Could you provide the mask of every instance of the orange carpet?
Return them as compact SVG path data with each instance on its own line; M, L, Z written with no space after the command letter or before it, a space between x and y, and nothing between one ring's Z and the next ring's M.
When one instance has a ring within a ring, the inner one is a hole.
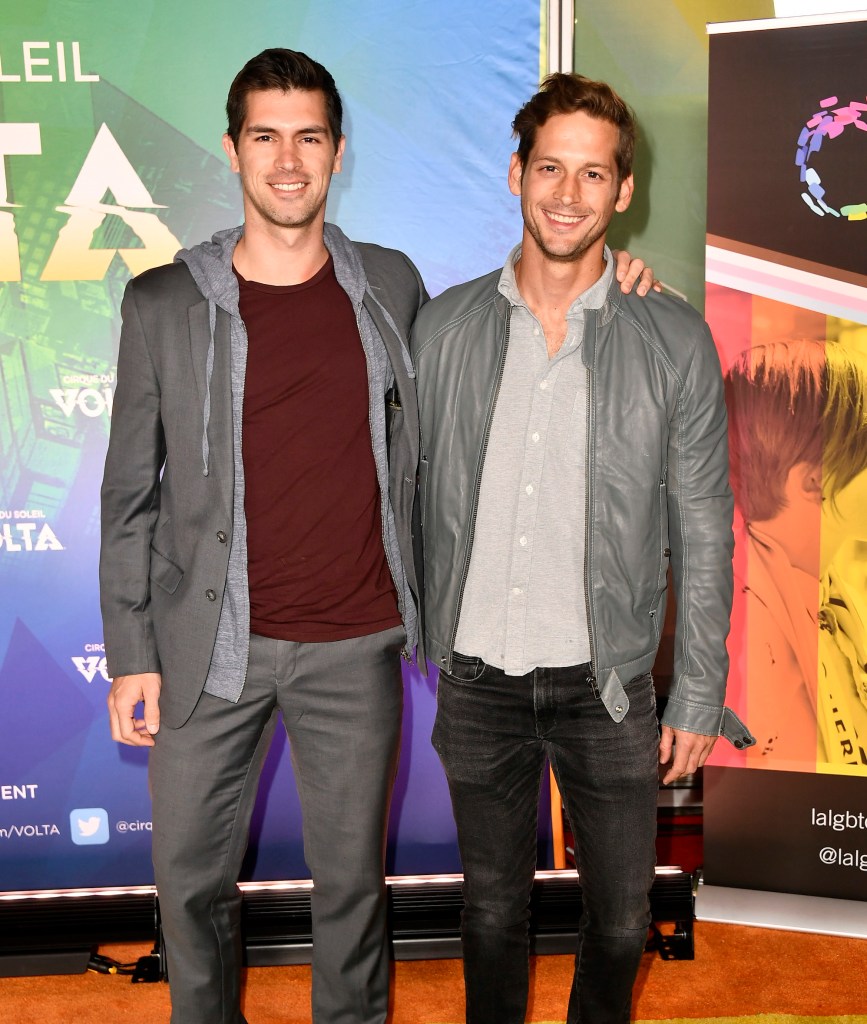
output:
M645 954L637 984L634 1015L636 1021L720 1022L719 1018L738 1018L737 1024L867 1024L867 941L704 923L696 923L696 960L663 962L656 954ZM168 989L164 984L131 984L127 977L87 974L74 976L0 979L0 1023L5 1024L144 1024L164 1024L168 1019ZM463 1019L461 963L454 960L398 962L394 966L394 999L390 1024L459 1024ZM244 1008L250 1024L308 1024L310 971L308 966L253 968L246 973ZM571 972L569 957L540 957L533 960L532 991L528 1022L563 1022ZM139 946L106 946L101 953L129 962L148 950Z

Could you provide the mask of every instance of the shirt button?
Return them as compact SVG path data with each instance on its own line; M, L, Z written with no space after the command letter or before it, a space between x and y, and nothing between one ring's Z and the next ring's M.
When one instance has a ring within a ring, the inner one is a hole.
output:
M227 541L227 535L224 531L220 530L216 534L217 539L221 544L225 544Z
M529 495L533 494L534 489L533 485L529 484L525 489L526 493Z
M207 599L212 602L216 600L216 593L213 589L209 589L204 593Z
M540 384L540 389L542 390L546 390L548 386L548 382L543 380Z
M517 587L513 587L511 591L513 595L520 595L522 592L521 588Z
M522 536L519 540L520 545L525 547L527 544L527 538L526 536Z
M538 443L539 439L540 441L540 436L538 432L534 432L532 435L532 439L534 443Z
M618 713L622 713L624 708L620 705L616 705L615 708L615 712Z
M534 328L534 336L538 337L540 332L538 328Z

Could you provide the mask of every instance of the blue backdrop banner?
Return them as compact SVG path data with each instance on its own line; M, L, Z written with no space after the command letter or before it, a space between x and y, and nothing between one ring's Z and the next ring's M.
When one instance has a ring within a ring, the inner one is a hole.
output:
M104 705L108 686L98 601L99 491L114 391L120 299L127 279L241 219L240 191L220 147L228 85L248 58L270 45L304 50L334 73L346 107L347 159L332 188L327 215L351 237L401 248L417 263L432 294L499 265L520 234L520 211L506 184L513 114L537 86L540 49L539 5L531 0L444 1L435 5L389 0L293 2L212 0L203 26L202 5L166 0L119 5L104 1L49 0L38 5L2 0L0 46L0 664L0 891L139 884L150 882L150 813L144 752L111 742ZM395 874L449 871L459 867L446 785L430 743L436 679L407 669L403 752L391 821L388 870ZM264 771L245 878L305 878L298 805L281 730Z

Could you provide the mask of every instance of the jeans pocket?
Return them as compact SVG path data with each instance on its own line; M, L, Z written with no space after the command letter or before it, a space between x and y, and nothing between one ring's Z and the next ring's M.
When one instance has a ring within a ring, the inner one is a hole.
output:
M474 682L480 678L486 668L486 664L481 658L468 656L453 652L451 671L440 670L455 681L468 683Z
M652 673L649 671L635 676L626 683L624 687L628 695L631 707L641 706L639 701L646 701L652 708L655 715L657 710L657 698Z

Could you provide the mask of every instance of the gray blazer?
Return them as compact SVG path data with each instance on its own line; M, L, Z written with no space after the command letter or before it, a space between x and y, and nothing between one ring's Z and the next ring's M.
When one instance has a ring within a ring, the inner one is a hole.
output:
M146 272L130 282L124 295L116 393L102 491L101 601L109 675L161 672L160 721L173 729L188 719L206 683L226 584L233 525L234 474L229 313L207 302L185 263L176 263ZM402 253L372 245L358 244L368 284L362 301L384 343L394 376L400 408L392 413L389 448L389 493L401 559L408 584L417 601L419 592L414 569L412 523L418 453L418 420L414 381L405 351L410 326L426 295L417 270ZM202 472L202 443L208 394L207 440L209 445L208 473Z

